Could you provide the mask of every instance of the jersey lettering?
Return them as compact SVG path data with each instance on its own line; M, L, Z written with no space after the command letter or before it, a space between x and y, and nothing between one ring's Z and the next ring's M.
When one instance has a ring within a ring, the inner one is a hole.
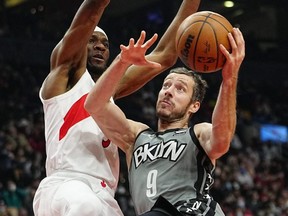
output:
M207 191L209 191L213 184L214 184L214 180L210 173L207 173L207 177L204 190Z
M65 136L68 132L69 129L74 125L90 116L86 110L84 108L84 103L88 93L84 95L81 98L73 104L67 113L64 118L64 122L61 127L59 133L59 140L60 140L65 137Z
M193 212L197 210L198 210L202 203L201 201L195 201L195 203L193 203L192 207L187 207L186 213Z
M148 160L152 161L157 159L158 158L163 158L167 159L168 158L172 161L176 161L184 150L187 145L187 144L183 143L179 144L176 140L171 140L165 143L162 142L152 146L150 146L150 142L138 147L134 152L134 160L136 168L142 163L143 163Z

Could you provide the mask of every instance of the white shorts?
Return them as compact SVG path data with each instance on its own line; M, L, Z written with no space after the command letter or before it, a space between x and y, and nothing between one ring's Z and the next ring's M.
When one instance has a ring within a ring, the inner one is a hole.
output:
M46 177L40 184L35 194L33 202L33 209L35 216L105 216L124 216L117 202L114 198L114 192L108 187L102 188L99 179L99 184L92 184L86 179L81 177L67 178L69 177L58 176L53 174L53 176Z

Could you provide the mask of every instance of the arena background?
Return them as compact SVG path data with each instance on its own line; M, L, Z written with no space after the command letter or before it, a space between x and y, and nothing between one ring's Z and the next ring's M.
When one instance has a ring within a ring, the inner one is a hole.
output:
M210 10L222 14L235 26L240 27L246 41L246 57L241 69L238 91L238 117L237 130L229 152L218 163L214 187L212 191L213 196L221 205L227 215L239 216L243 215L284 216L288 215L288 145L287 140L288 112L288 25L288 0L236 0L231 8L224 7L222 0L202 0L200 10ZM14 215L33 216L31 205L33 195L40 179L45 176L44 163L45 159L42 106L38 97L39 88L44 78L49 73L49 59L51 51L64 34L82 1L54 0L0 0L0 216L6 215L7 207L15 211ZM119 51L119 44L128 42L130 37L138 37L141 30L145 29L150 36L156 32L161 36L178 10L181 0L112 0L99 24L108 34L111 45L111 61ZM141 90L117 102L130 118L145 122L155 128L154 103L164 74L154 79ZM193 121L209 121L217 93L215 91L221 82L221 72L205 75L210 87L202 109ZM124 155L120 152L122 161L121 176L116 197L121 206L125 216L134 216L133 204L130 198ZM15 191L8 190L11 184L17 185ZM268 140L261 136L263 132L270 135ZM180 61L176 65L182 65Z

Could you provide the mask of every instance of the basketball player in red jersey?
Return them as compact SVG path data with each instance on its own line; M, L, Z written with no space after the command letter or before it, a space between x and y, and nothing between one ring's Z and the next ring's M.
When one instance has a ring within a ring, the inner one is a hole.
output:
M47 177L42 180L35 194L33 208L35 216L49 216L53 215L62 216L90 215L112 216L123 215L114 197L118 181L119 169L118 151L116 146L107 139L89 114L85 111L83 106L85 99L95 82L106 68L109 57L109 39L103 30L97 26L104 11L110 0L84 0L77 12L69 28L62 39L53 50L51 56L51 70L43 83L39 93L40 98L43 104L45 123L46 153L46 171ZM128 70L111 101L134 92L158 74L172 66L177 60L175 44L176 31L180 23L188 16L197 11L200 0L183 0L178 12L156 47L147 57L148 60L160 62L162 67L152 68L148 67L131 66ZM158 36L152 36L151 43L155 42Z

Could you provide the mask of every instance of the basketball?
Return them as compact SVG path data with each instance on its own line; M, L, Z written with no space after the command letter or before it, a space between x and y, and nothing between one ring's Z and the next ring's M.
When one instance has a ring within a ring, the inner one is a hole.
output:
M180 25L177 31L176 38L176 43L177 53L182 62L188 67L192 70L196 72L207 73L216 72L222 68L226 60L225 56L222 53L219 48L219 44L223 44L230 53L231 49L230 43L228 37L228 33L232 31L233 27L227 19L221 15L217 13L210 11L201 11L193 14L186 18Z

